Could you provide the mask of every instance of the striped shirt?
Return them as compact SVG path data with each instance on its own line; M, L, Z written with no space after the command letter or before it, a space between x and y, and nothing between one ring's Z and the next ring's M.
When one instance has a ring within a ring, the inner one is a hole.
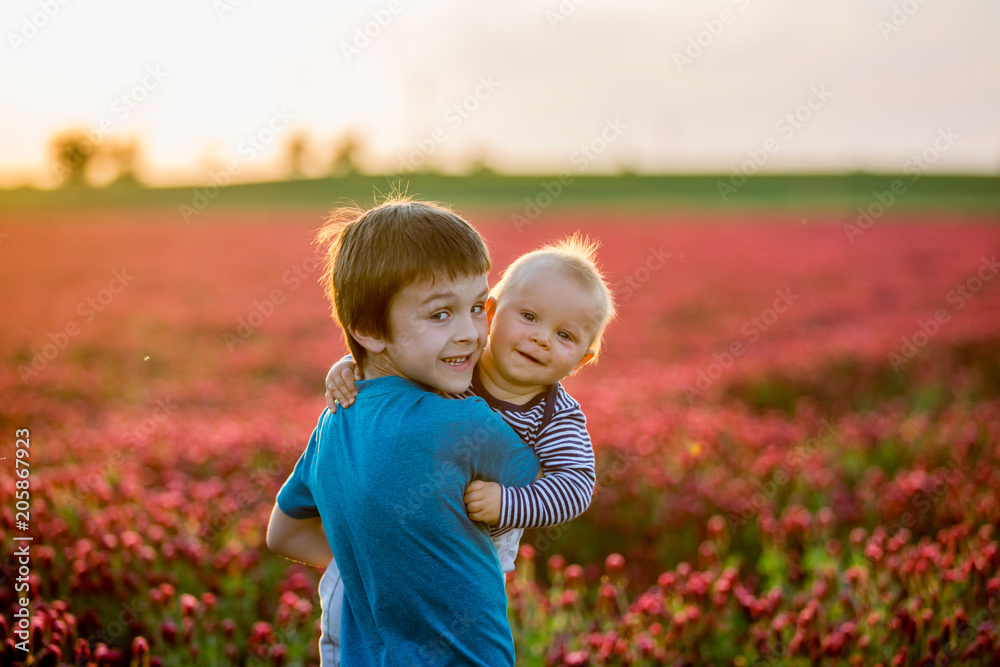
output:
M540 461L545 476L524 487L503 487L500 523L491 530L491 536L497 545L505 572L513 569L513 561L523 529L556 525L571 520L586 510L591 501L596 480L594 455L584 415L578 403L556 382L525 405L516 405L495 398L481 385L478 371L473 373L472 387L462 396L479 396L511 426L525 444L534 449Z

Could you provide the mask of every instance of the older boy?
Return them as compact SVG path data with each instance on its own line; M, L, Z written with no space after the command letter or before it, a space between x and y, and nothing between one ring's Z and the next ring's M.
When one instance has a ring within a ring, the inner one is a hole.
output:
M431 392L464 393L485 344L488 254L479 233L455 214L432 205L403 200L358 213L347 222L335 219L322 230L319 241L329 244L327 268L331 300L351 352L364 374L354 409L334 414L324 410L307 448L278 495L268 530L268 546L280 553L301 555L296 545L315 544L318 518L325 529L345 586L341 634L343 664L513 665L513 649L500 564L485 527L468 519L463 496L467 485L476 477L507 486L524 486L536 478L539 458L481 400L453 402ZM394 509L400 495L421 498L420 511L402 515ZM324 552L309 560L323 563Z

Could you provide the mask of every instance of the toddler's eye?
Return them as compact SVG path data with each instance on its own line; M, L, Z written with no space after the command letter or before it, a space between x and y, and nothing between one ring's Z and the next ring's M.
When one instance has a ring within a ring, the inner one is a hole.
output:
M522 316L527 320L530 322L534 322L536 319L534 314L529 312L522 312Z
M557 334L565 340L570 341L574 340L573 339L572 335L565 331L561 331Z

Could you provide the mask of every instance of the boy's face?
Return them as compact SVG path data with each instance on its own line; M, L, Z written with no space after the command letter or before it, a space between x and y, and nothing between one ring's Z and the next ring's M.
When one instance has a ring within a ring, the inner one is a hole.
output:
M520 280L505 291L501 303L490 302L489 349L495 366L506 381L517 386L532 387L552 384L564 378L592 357L594 352L590 348L596 334L600 309L598 298L578 280L550 267L534 267Z
M443 393L463 393L471 383L473 370L485 346L487 325L485 311L488 287L486 274L452 280L445 276L435 280L411 283L395 296L390 307L389 318L393 341L385 343L385 351L374 360L383 375L400 375Z

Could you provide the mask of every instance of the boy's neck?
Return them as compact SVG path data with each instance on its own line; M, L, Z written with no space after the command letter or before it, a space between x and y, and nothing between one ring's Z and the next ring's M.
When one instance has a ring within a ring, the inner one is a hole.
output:
M395 376L404 377L395 367L387 355L373 353L369 352L363 365L361 371L362 378L367 380L382 377Z
M477 366L476 371L483 387L494 399L517 405L524 405L544 391L546 387L539 385L534 385L526 387L509 383L499 373L491 356L489 346L487 345Z

